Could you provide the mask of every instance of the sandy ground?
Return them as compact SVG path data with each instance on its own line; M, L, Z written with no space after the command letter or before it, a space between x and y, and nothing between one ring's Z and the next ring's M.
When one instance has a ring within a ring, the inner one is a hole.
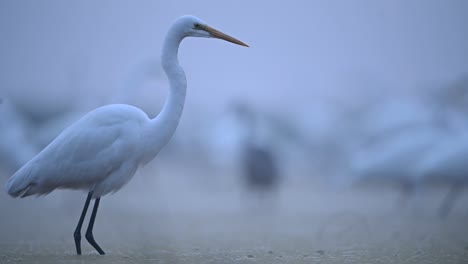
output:
M432 193L416 200L406 208L395 208L396 194L389 191L367 192L326 192L310 183L286 183L273 201L259 201L242 191L234 180L228 180L191 170L160 168L156 170L149 169L134 178L132 182L118 193L103 198L96 222L94 236L107 254L100 257L83 238L83 256L75 256L73 234L86 194L74 191L59 191L42 198L12 199L2 192L0 196L1 221L0 230L0 263L361 263L468 263L468 195L464 195L448 218L441 220L435 213L443 193Z

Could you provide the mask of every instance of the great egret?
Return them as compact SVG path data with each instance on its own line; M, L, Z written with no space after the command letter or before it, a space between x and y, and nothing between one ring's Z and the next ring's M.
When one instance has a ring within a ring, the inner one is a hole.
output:
M246 44L211 27L201 20L193 16L182 16L175 21L166 35L162 51L161 62L170 84L168 97L162 110L157 117L151 119L140 109L129 105L121 104L114 104L101 107L90 112L62 132L57 138L35 157L20 169L8 180L6 187L8 194L14 197L24 197L32 195L45 195L58 188L81 189L89 192L74 235L77 254L81 254L81 229L91 198L95 199L94 207L86 233L86 239L101 255L105 253L94 240L92 232L95 219L101 197L109 193L116 192L126 184L133 176L138 168L146 164L154 158L170 139L178 125L185 101L187 83L184 71L178 61L178 51L181 41L186 37L219 38L248 48Z

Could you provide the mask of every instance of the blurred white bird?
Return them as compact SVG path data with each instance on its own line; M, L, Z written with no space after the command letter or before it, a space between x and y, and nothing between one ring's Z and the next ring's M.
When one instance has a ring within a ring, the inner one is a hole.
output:
M295 126L291 120L285 120L274 113L259 110L250 105L246 102L238 101L233 101L223 114L214 118L215 120L204 126L197 139L202 147L207 156L208 162L217 168L224 171L235 171L244 166L244 157L247 145L253 148L262 148L276 154L277 158L277 165L287 170L299 169L302 159L310 165L310 155L312 148L308 138Z
M398 206L403 205L414 191L416 174L414 165L421 161L423 157L429 153L438 141L446 135L446 131L436 125L433 114L430 109L413 100L404 100L400 99L382 105L367 114L360 123L363 126L361 140L357 140L349 154L350 160L350 168L354 185L392 186L398 188L402 193Z
M40 80L34 81L34 85L21 83L22 82L29 82L33 81L27 78L19 80L17 84L11 85L5 89L8 96L9 101L24 118L28 125L35 132L28 135L32 141L40 129L41 124L81 107L82 102L76 98L81 98L80 93L84 90L83 87L87 87L87 83L90 66L86 57L82 55L73 54L72 58L67 59L65 65L61 65L65 74L55 75L53 80L47 80L47 84L41 84Z
M465 124L457 130L457 132L435 141L435 146L431 149L430 153L423 158L421 162L415 164L415 170L417 174L418 184L425 185L448 186L450 189L439 209L439 216L444 217L448 216L456 200L461 194L464 188L468 187L468 164L467 160L468 154L468 128Z
M150 116L154 116L158 114L163 103L163 100L155 100L154 98L164 97L165 91L162 89L151 89L155 86L162 86L166 85L166 81L160 61L153 59L144 59L132 67L125 80L123 80L121 87L115 92L110 101L106 101L105 103L123 103L135 106L141 109Z
M93 110L65 130L48 146L18 171L8 180L6 187L8 194L14 197L25 197L31 195L45 195L58 188L81 189L89 192L80 218L74 234L77 254L81 254L81 227L91 199L95 197L95 203L86 233L87 241L101 254L105 253L95 241L92 233L94 222L101 197L109 193L116 192L126 184L133 176L138 168L146 164L154 158L170 139L178 125L185 101L187 83L184 71L178 61L178 51L181 41L186 37L219 38L240 45L249 47L242 42L210 27L203 21L193 16L183 16L175 21L168 32L163 45L161 61L164 70L169 80L170 88L167 100L162 110L156 118L151 119L141 110L133 106L120 104L109 105Z
M468 130L463 117L457 109L462 109L463 104L450 104L447 98L455 98L446 96L438 96L425 101L400 97L390 104L381 105L370 114L364 118L364 140L350 152L351 168L357 184L377 183L383 186L393 185L400 188L403 194L401 202L405 201L420 187L423 182L441 182L453 186L452 190L446 198L440 210L440 215L447 215L461 188L465 184L467 171L462 156L468 154L467 135Z
M3 168L7 173L11 173L17 170L25 164L39 152L28 140L27 133L27 123L17 111L14 105L5 98L1 97L0 100L0 168Z
M89 111L97 107L108 104L112 104L123 103L133 105L141 109L150 116L154 116L157 108L154 103L154 101L150 108L148 103L143 107L137 102L141 102L140 97L136 101L134 97L136 93L140 92L143 85L148 79L153 79L159 75L160 65L154 60L145 60L139 64L131 71L121 87L115 91L114 95L109 97L109 96L104 100L92 97L81 99L80 104L74 107L72 107L60 114L50 115L39 124L32 135L35 143L41 150L50 143L66 128L77 121Z
M358 151L353 155L351 167L351 173L355 176L355 185L365 184L385 186L393 186L399 188L403 195L399 201L406 202L408 197L414 192L416 174L415 169L415 165L431 152L436 142L443 137L443 133L432 127L421 127L418 129L412 129L404 132L399 135L392 135L387 138L382 138L382 142L379 142L372 146L369 146Z

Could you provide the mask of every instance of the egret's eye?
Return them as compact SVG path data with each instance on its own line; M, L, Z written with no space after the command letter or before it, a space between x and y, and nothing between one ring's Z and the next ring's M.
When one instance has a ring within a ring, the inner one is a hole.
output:
M200 30L201 29L201 25L199 23L195 23L194 25L194 29Z

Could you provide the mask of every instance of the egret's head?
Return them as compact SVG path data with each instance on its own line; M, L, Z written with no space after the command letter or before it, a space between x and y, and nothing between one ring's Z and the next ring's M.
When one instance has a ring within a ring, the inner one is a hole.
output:
M180 30L184 37L194 37L215 38L220 39L236 44L247 47L250 47L241 41L236 39L217 30L209 26L202 20L194 16L188 15L181 17L177 19L174 25L176 27Z

